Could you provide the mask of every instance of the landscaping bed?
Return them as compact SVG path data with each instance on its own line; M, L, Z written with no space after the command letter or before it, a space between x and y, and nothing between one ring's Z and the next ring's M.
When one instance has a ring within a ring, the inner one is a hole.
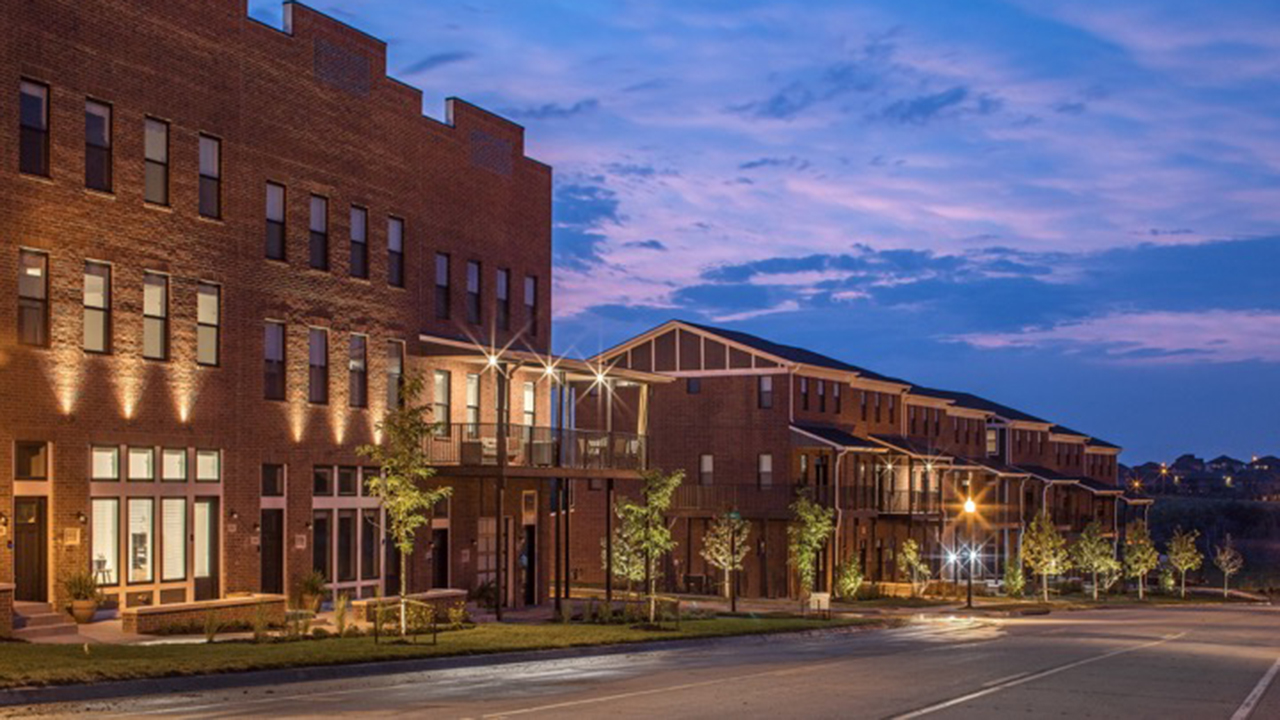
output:
M832 629L884 624L880 621L863 619L761 618L723 617L714 619L681 621L679 629L643 630L621 625L561 624L484 624L468 630L440 634L438 644L431 645L429 637L420 638L418 644L376 643L372 637L334 638L262 643L242 641L176 645L102 645L78 646L7 643L0 653L0 688L110 681L397 660L673 640Z

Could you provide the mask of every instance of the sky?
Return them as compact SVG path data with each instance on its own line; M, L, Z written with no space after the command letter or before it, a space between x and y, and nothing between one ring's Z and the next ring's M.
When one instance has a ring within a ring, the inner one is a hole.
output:
M1280 3L1234 1L989 2L606 0L315 0L311 5L388 42L389 74L424 90L424 113L443 119L445 98L456 95L512 118L527 128L526 153L553 166L556 350L586 357L673 317L721 325L802 346L920 384L970 391L1122 445L1129 464L1194 452L1205 457L1280 452ZM250 0L251 15L278 25L280 4Z

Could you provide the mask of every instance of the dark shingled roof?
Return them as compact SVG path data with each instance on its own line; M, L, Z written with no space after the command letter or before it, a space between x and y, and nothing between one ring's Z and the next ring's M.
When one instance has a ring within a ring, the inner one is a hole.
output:
M716 327L682 320L677 320L685 325L718 335L732 341L793 362L849 372L871 379L910 385L907 381L887 376L805 349L773 342L744 332Z
M1021 411L969 393L917 386L913 386L911 393L952 400L959 406L991 412L1011 420L1017 420L1040 423L1048 423L1048 421Z
M1080 478L1065 475L1053 470L1039 466L1029 465L1024 465L1019 467L1033 476L1047 481L1056 482L1080 482Z
M859 450L877 451L882 450L882 446L839 429L830 427L801 424L792 424L792 429L818 437L834 445L850 449Z
M1092 446L1096 446L1115 449L1123 449L1119 446L1096 437L1090 437L1086 444Z
M1091 478L1082 477L1077 479L1079 480L1079 484L1092 492L1096 493L1123 494L1124 490L1120 487Z
M923 457L940 458L953 457L948 454L913 441L906 437L898 435L882 434L871 434L872 439L892 449Z
M1031 474L1025 470L988 458L976 458L964 457L956 459L966 464L969 464L987 469L997 474L1019 476L1026 476Z
M1080 432L1059 424L1056 424L1050 428L1050 432L1066 435L1072 435L1086 438L1091 437L1085 433Z

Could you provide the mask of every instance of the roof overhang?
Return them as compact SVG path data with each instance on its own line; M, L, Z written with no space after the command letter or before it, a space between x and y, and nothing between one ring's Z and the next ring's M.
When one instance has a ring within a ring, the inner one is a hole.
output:
M859 452L882 454L888 452L885 448L878 445L869 440L839 431L824 432L814 428L807 428L793 424L789 427L793 433L811 441L838 449Z
M519 369L540 370L549 375L560 374L567 382L595 382L607 379L619 380L624 384L654 384L674 382L675 378L659 374L615 367L580 359L544 354L527 349L487 347L476 342L420 333L419 340L426 356L495 367L506 365Z

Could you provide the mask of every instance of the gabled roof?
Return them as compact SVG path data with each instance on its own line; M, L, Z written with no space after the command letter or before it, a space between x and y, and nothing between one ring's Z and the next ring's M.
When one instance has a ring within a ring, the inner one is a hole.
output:
M1080 482L1080 478L1073 477L1065 475L1053 470L1039 466L1030 465L1018 466L1034 477L1046 482L1057 484L1075 484Z
M1123 449L1119 446L1096 437L1090 437L1085 444L1092 446L1114 449L1118 450Z
M1059 424L1055 424L1050 429L1051 433L1062 435L1069 435L1087 438L1091 437L1085 433L1080 432Z
M1092 478L1082 477L1078 479L1080 485L1095 494L1123 495L1124 490L1117 486L1102 482Z
M989 458L979 458L964 457L956 459L958 462L979 467L985 469L998 475L1013 476L1020 476L1025 477L1031 475L1027 471Z
M1245 462L1231 457L1224 454L1217 457L1209 461L1209 464L1222 464L1226 463L1238 465L1245 465Z
M953 400L957 405L974 409L987 411L1010 420L1016 420L1046 424L1050 422L1021 411L969 393L917 386L913 386L910 392L919 394Z
M790 426L793 431L843 449L871 452L884 452L883 447L871 441L836 428L796 423Z
M682 320L676 320L687 326L726 338L740 344L796 363L855 373L865 378L906 385L911 385L907 381L883 375L810 350L774 342L748 333Z

